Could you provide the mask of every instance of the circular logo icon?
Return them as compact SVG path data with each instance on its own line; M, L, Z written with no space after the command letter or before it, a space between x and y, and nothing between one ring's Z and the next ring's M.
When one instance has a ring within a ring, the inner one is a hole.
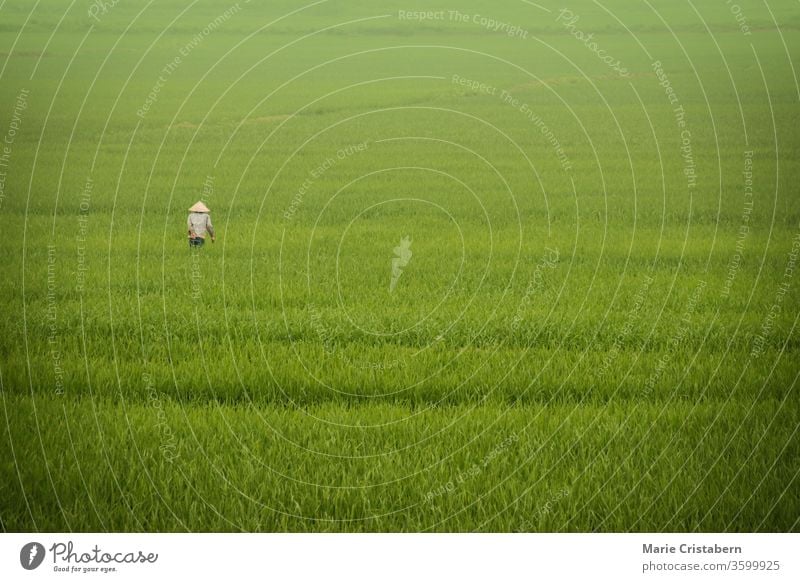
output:
M32 570L41 565L45 557L45 549L43 545L37 542L30 542L23 546L20 552L20 562L23 568L27 570Z

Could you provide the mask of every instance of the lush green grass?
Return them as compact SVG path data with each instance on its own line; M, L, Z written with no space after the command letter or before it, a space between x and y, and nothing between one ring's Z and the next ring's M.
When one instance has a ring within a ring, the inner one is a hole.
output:
M85 401L35 403L15 402L11 429L16 436L14 458L26 460L23 484L29 499L4 513L10 523L28 523L39 529L58 529L68 522L95 529L180 530L300 530L345 531L489 529L506 531L649 530L683 531L708 530L792 529L796 518L783 510L792 500L791 436L777 427L795 422L787 401L762 400L758 402L641 404L449 407L409 415L408 409L389 405L362 405L356 411L332 404L305 409L190 406L173 403L98 405ZM46 424L58 420L62 431L46 430ZM103 427L102 445L98 445L97 429ZM13 475L13 463L7 462L3 469Z
M580 17L569 30L551 2L460 3L468 22L444 18L422 23L397 17L400 10L438 9L423 3L340 1L306 7L288 2L242 2L205 35L200 32L234 4L170 0L143 7L123 2L92 19L84 7L44 1L30 17L28 3L9 0L0 8L0 136L16 123L0 208L5 276L0 282L0 382L3 416L0 524L5 530L525 531L796 531L800 526L797 365L800 225L800 93L793 68L800 44L800 4L739 1L751 34L744 34L726 3L577 2L570 9ZM200 197L210 205L219 240L195 253L185 248L185 209ZM631 76L621 77L570 32L594 33L597 46L624 63ZM393 248L410 235L413 254L391 294ZM522 28L526 35L508 36L472 20L475 14ZM652 62L659 60L679 102L671 104ZM680 146L689 144L696 182L687 173ZM752 168L752 198L745 198L746 171ZM679 127L674 106L684 109L686 127ZM149 110L138 115L158 82ZM458 79L485 84L473 90Z

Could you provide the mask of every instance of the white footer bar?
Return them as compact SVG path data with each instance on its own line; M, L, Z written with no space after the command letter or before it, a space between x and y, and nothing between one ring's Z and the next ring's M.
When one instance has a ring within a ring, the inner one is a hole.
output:
M769 581L800 580L800 534L61 534L0 534L0 580L174 580L189 577L236 580L296 580L408 582L455 580L459 582L478 580L526 581L572 579L625 581L630 580L704 580Z

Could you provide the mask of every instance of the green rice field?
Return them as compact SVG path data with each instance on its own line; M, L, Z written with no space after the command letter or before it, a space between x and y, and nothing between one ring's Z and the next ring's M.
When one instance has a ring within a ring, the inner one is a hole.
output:
M415 0L220 1L0 0L0 310L0 531L529 532L800 532L800 334L800 3L794 0L614 0L459 2L458 7ZM186 209L200 199L210 207L217 240L191 250L187 245Z

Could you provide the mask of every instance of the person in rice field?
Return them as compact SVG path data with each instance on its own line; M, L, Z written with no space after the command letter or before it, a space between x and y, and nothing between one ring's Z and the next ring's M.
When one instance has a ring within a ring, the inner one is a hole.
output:
M188 227L189 247L201 247L204 243L207 234L210 235L212 243L215 242L215 232L210 217L210 210L206 205L199 201L189 208L189 214L187 222Z

